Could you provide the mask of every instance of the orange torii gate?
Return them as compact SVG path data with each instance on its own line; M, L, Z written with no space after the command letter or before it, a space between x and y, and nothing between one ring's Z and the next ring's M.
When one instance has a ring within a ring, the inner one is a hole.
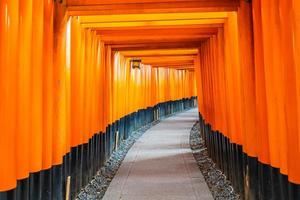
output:
M160 107L167 115L171 107L191 103L197 95L203 131L212 157L227 174L244 199L269 199L274 197L294 199L299 198L300 170L300 125L299 87L300 43L299 22L300 4L295 1L264 1L214 0L210 1L194 0L129 0L69 0L65 1L11 0L0 0L0 199L20 199L24 198L61 199L65 197L65 183L68 176L78 181L71 186L72 198L111 153L111 139L117 130L123 130L124 137L133 127L131 122L142 115L149 120ZM130 60L135 57L141 58L143 63L140 69L131 69ZM82 162L77 172L71 164ZM73 156L82 157L77 162ZM92 162L92 156L100 159ZM82 173L89 173L83 178Z

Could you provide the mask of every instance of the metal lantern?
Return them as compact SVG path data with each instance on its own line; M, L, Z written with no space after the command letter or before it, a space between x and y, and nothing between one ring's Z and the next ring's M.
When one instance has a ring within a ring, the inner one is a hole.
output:
M131 59L131 66L134 70L135 68L140 69L140 67L142 60L138 58L135 58Z

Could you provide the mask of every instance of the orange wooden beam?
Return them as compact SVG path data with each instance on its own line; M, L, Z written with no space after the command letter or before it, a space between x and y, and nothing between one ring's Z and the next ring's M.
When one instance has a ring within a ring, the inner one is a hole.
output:
M148 20L142 21L138 21L118 22L98 22L86 23L82 23L82 27L87 28L93 28L91 29L98 28L113 28L118 27L116 28L124 27L122 28L135 27L148 27L169 26L189 25L208 24L206 25L215 24L222 24L226 21L225 20L224 18L216 18L218 19L213 18L210 18L206 19L194 19L174 20L161 20L154 21L156 20L150 21L146 21Z
M213 6L222 6L226 5L226 6L234 4L235 6L237 2L236 0L212 0L208 1L202 0L188 0L190 1L182 0L66 0L67 5L104 5L111 4L109 5L118 4L126 4L141 3L145 4L150 3L167 3L165 2L172 3L177 3L184 2L184 3L189 2L200 3L198 4L202 6L200 7Z
M239 0L220 0L208 1L204 0L184 1L173 0L167 1L168 0L158 2L156 1L120 1L110 1L100 0L96 1L86 0L67 0L68 12L69 15L77 16L88 15L126 14L147 13L168 13L191 12L201 12L236 11L239 5Z
M144 64L148 64L152 66L153 67L177 67L175 66L181 67L185 66L194 65L194 62L179 62L175 61L177 62L164 62L158 63L160 62L154 63L146 63Z
M209 34L217 34L218 28L216 27L191 27L191 28L184 26L176 26L178 27L169 28L165 27L149 29L149 27L142 29L130 29L110 30L97 30L97 34L101 36L107 36L105 35L114 36L119 36L127 35L139 37L153 35L158 35L156 36L163 35L167 35L165 34L172 35L188 35Z
M143 26L139 26L133 27L135 26L129 27L93 27L93 30L95 30L99 32L106 31L121 31L126 30L124 31L131 30L138 32L136 31L140 30L142 31L147 30L160 29L167 29L171 31L175 30L176 29L188 30L189 29L197 29L216 28L221 28L223 27L223 23L217 23L213 24L191 24L173 25L161 25L151 26L147 26L141 27Z
M179 43L169 42L163 42L159 41L161 42L150 43L146 43L128 44L120 44L108 45L115 51L119 51L138 50L142 50L161 49L178 49L195 48L199 48L202 43L202 41L183 42Z
M209 19L223 19L228 17L228 12L185 12L183 13L151 13L147 14L143 13L135 14L127 14L105 15L97 15L79 16L78 18L81 23L97 23L101 22L102 23L125 22L129 22L160 21L182 20L188 20Z
M174 42L178 43L183 42L192 42L203 41L209 38L212 35L199 35L187 37L188 36L175 36L169 35L171 36L166 35L165 36L157 37L148 36L150 37L143 37L139 38L130 36L124 37L105 37L101 38L103 42L104 42L107 44L127 44L146 43L150 43L162 41L169 42Z
M128 51L122 51L120 52L123 56L128 57L157 57L172 56L181 55L179 56L197 55L199 51L198 50L197 48L194 48L190 49L170 49L146 50Z

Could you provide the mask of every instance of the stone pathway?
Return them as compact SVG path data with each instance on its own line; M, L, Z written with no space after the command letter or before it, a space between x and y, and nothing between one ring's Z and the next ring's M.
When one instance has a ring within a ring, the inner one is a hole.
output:
M103 199L106 200L193 200L204 200L213 199L210 191L199 169L191 151L189 143L190 130L197 120L198 116L197 108L176 115L163 120L158 124L147 131L132 147L129 151L108 188Z

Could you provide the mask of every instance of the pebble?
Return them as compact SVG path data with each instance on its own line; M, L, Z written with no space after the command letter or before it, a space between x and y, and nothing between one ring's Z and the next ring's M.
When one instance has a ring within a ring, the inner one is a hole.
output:
M103 197L109 185L120 166L127 153L134 143L149 129L153 126L160 122L158 120L144 126L137 130L132 132L130 137L126 140L122 141L118 147L118 150L113 152L108 161L106 161L105 165L100 169L87 186L77 195L76 200L101 200Z
M190 144L194 157L196 160L200 170L201 171L210 190L215 200L239 200L240 198L238 194L234 190L231 183L227 178L224 173L217 168L216 165L208 155L207 148L205 147L204 140L201 138L199 122L197 122L191 130L190 139Z

